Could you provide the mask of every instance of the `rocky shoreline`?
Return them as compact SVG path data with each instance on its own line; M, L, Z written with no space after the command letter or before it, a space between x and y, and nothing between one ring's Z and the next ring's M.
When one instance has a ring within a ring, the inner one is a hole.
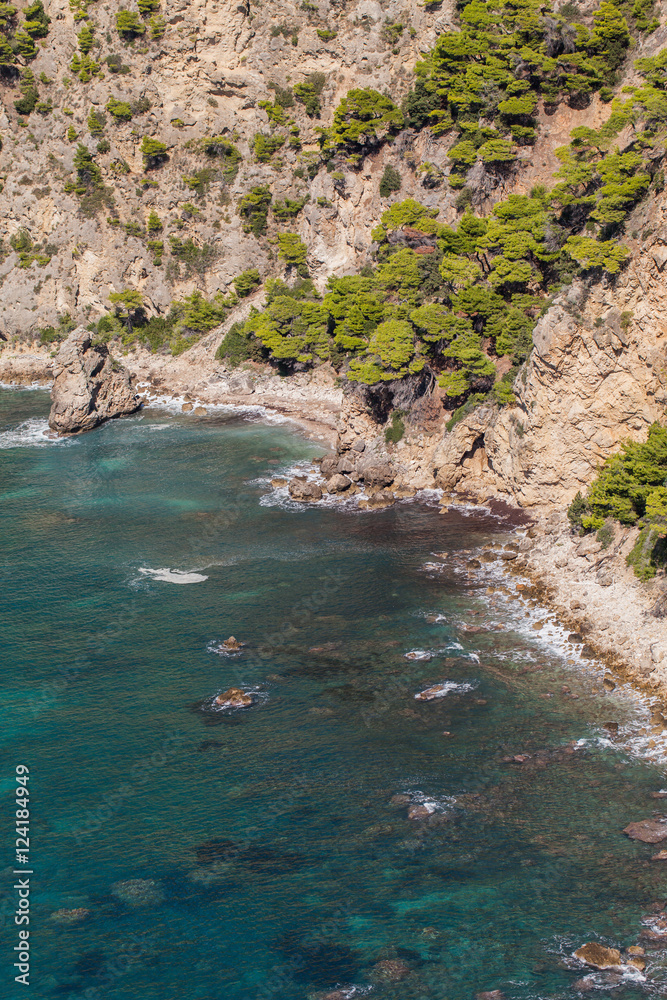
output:
M582 646L582 656L605 664L610 676L607 684L626 683L648 696L652 704L651 727L656 738L667 729L667 588L660 578L645 582L639 581L625 561L636 540L638 529L616 526L614 537L604 547L593 534L582 538L573 534L564 513L555 512L548 516L535 519L527 529L519 529L505 542L492 543L479 552L477 561L503 568L508 592L527 601L530 605L551 610L563 626L571 631L570 641Z
M204 416L209 405L254 406L288 417L315 440L331 449L309 475L274 481L273 486L288 486L292 500L317 503L324 495L346 500L356 494L359 509L378 509L413 496L419 489L439 486L420 454L433 450L433 433L418 435L406 445L386 446L377 426L356 399L346 399L329 366L283 378L256 366L230 371L214 360L211 337L177 358L138 350L122 357L141 402L180 401L182 411ZM660 577L646 583L639 581L625 562L638 531L617 527L614 537L604 549L595 536L574 537L562 508L551 508L529 508L530 528L517 530L513 539L504 546L499 542L480 557L503 566L515 592L554 611L562 623L582 638L589 653L604 662L615 675L667 705L667 591ZM54 353L37 345L19 345L0 354L0 382L17 385L49 384L61 366ZM463 491L470 485L482 487L480 457L470 453L462 462L464 475L442 499L442 510L464 499L484 504L496 497L507 503L507 495L475 490L471 496ZM655 708L653 724L662 726L662 709Z

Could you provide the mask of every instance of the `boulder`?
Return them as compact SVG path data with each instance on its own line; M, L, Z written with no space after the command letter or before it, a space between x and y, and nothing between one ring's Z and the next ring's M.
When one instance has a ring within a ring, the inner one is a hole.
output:
M364 454L358 462L356 467L359 474L367 485L372 487L375 486L380 488L390 486L393 482L395 477L394 472L390 464L379 459L371 455Z
M574 952L575 957L586 964L598 969L614 968L621 965L621 959L620 950L606 947L596 942L589 942L582 946Z
M390 506L394 503L394 496L392 492L383 488L372 494L368 500L368 508L373 509L379 509Z
M442 697L447 693L449 689L447 685L444 683L442 684L435 685L424 690L415 695L415 699L421 701L430 701Z
M655 844L667 839L667 819L649 819L629 824L623 831L631 840L638 840L644 843Z
M288 480L284 478L280 477L276 477L271 480L271 486L275 488L281 488L288 485Z
M356 469L356 464L351 458L343 456L337 463L334 470L339 474L348 474L354 472Z
M238 688L230 688L216 697L215 701L215 705L221 708L243 708L252 706L254 702L254 697Z
M322 460L320 464L322 475L327 479L331 477L337 470L338 460L338 456L334 455L327 455Z
M52 403L49 419L49 426L62 435L79 433L90 430L109 419L136 411L142 404L130 382L129 372L110 357L106 345L93 346L90 332L79 326L62 344L54 361L54 379L51 395Z
M476 994L475 1000L505 1000L505 996L501 990L496 989L491 991L483 991Z
M305 477L294 477L289 484L289 493L294 500L311 502L320 500L323 496L322 489L316 483L308 481Z
M237 651L241 649L246 643L240 643L233 635L228 638L221 643L221 648L228 651Z
M418 820L416 821L427 819L435 812L435 807L428 804L415 804L410 807L407 815L409 820Z
M335 494L345 492L351 485L351 480L345 476L340 474L335 474L327 481L326 486L327 492L330 494Z

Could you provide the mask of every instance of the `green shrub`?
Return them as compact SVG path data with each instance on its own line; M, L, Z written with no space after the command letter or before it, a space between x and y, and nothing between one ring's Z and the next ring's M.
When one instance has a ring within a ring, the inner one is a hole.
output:
M401 412L397 410L393 410L391 420L391 425L385 429L385 442L396 444L404 437L405 427Z
M283 221L296 217L303 208L309 202L309 195L302 198L292 200L287 198L283 201L278 201L273 204L272 210L275 216L278 220Z
M401 186L401 177L399 172L392 165L387 165L384 170L380 183L379 190L380 196L385 198L390 196L394 192L400 190Z
M121 9L115 16L116 26L118 33L123 37L129 40L133 39L144 34L146 30L145 26L137 13Z
M608 519L596 532L596 539L600 544L602 549L606 550L612 542L614 538L614 522Z
M236 293L240 298L244 298L251 294L255 289L261 285L261 277L258 269L254 268L243 272L236 277L233 282Z
M246 361L262 361L266 355L261 345L252 334L245 334L243 324L237 322L233 324L228 333L226 334L216 352L215 358L220 361L227 361L232 367L236 367Z
M301 83L297 83L294 87L294 95L297 101L304 105L306 113L309 117L318 117L321 110L321 96L326 80L325 74L320 72L313 72L307 76Z
M218 256L216 249L211 244L205 243L200 247L195 244L191 238L182 240L170 235L169 239L171 252L174 261L184 265L186 277L196 273L202 277L212 265Z
M168 157L166 144L160 141L144 135L141 145L141 152L143 157L145 168L149 169L157 167L164 163Z
M163 225L162 221L155 210L151 210L147 222L147 231L150 233L155 233L159 232L163 229Z
M341 101L335 111L332 127L321 132L321 144L323 149L354 148L378 145L400 130L404 124L403 114L390 98L371 88L357 88L350 91Z
M106 117L100 112L98 112L92 107L87 119L87 125L89 133L94 136L100 136L103 134L106 123Z
M233 181L237 174L242 155L233 143L221 136L212 136L196 141L196 147L210 157L219 161L221 172L225 180L229 183Z
M128 102L120 101L110 96L106 105L106 110L116 119L120 121L130 121L133 116L132 108Z
M273 198L268 185L260 185L253 188L240 199L238 211L244 220L244 232L253 233L257 238L266 232L269 207Z
M294 267L300 275L305 276L309 275L306 263L307 255L307 246L302 241L297 234L289 232L278 233L279 258L284 261L287 267Z
M269 162L273 156L285 143L285 137L280 135L271 135L267 136L262 133L256 133L253 142L253 151L258 162Z

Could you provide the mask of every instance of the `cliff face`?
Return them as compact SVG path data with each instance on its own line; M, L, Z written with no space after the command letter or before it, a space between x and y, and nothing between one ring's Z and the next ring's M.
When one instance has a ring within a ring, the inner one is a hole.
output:
M386 445L381 427L376 424L356 395L347 399L341 419L341 452L345 451L351 438L363 434L377 453L395 464L399 482L420 488L436 485L482 498L496 494L527 508L561 508L568 505L578 490L585 492L601 463L626 439L644 440L650 424L663 420L667 403L667 289L663 270L667 261L667 246L658 231L637 249L627 270L612 285L603 283L588 287L577 281L551 305L534 330L532 356L514 385L517 405L500 408L484 403L447 432L445 422L450 415L432 406L426 420L419 404L407 417L405 438L396 446ZM662 217L662 206L654 203L650 211L655 222Z
M46 0L49 30L30 65L40 102L27 118L13 106L26 88L18 73L2 73L0 173L5 177L0 202L5 220L0 268L0 337L27 339L65 314L82 325L106 312L110 293L131 287L142 295L148 315L165 314L173 301L199 288L209 297L247 268L258 267L262 278L285 274L274 248L281 221L271 212L266 239L245 231L238 201L254 187L267 185L275 202L309 199L288 224L307 244L309 271L321 291L328 275L352 273L371 257L373 228L391 203L413 196L447 224L457 220L456 192L445 183L452 137L407 129L354 166L308 172L317 157L318 127L330 124L336 104L353 87L373 87L399 102L414 82L414 64L457 19L453 2L428 10L418 1L243 4L180 0L157 12L159 31L144 18L143 33L130 40L117 32L118 5L90 7L65 0ZM529 508L562 506L589 483L598 465L627 437L643 438L648 425L664 415L667 231L663 221L665 200L660 194L645 201L627 224L632 261L614 280L574 284L555 299L534 329L534 351L514 385L516 406L483 405L447 430L442 391L430 385L390 388L384 400L359 391L341 393L330 370L294 376L288 391L266 370L233 377L214 355L226 330L265 300L261 291L241 303L220 328L178 358L112 345L135 374L161 390L190 394L206 402L245 396L277 406L287 395L291 414L324 400L328 423L341 398L338 459L346 466L391 463L398 488L438 486L485 496L496 493ZM538 105L539 134L534 147L521 147L513 170L486 174L474 192L474 208L486 213L497 200L550 181L559 164L554 152L577 126L600 127L610 109L595 95L586 108ZM282 90L313 78L318 73L320 110L311 117L299 99L286 108L285 143L268 161L257 159L255 135L271 136L268 103ZM97 204L86 204L73 185L76 145L82 142L98 163L102 185ZM204 136L222 136L236 145L241 159L228 176L195 145ZM47 373L47 364L4 350L0 367L8 379ZM626 64L624 82L636 83L631 64L636 55L655 55L667 42L666 27L642 38ZM404 411L405 435L396 445L384 438L392 405ZM145 136L164 142L167 152L158 168L147 163L140 149ZM381 198L378 182L387 164L399 168L401 191ZM149 213L159 216L162 252L150 247ZM82 67L81 31L91 29L90 73ZM630 148L634 132L631 126L618 137L619 149ZM177 256L173 242L190 246L191 259ZM120 117L109 110L109 98L125 107ZM593 4L581 4L579 12L590 20Z
M263 275L278 271L271 245L245 232L237 208L240 197L257 185L268 185L275 200L311 198L292 227L308 243L310 269L321 286L330 273L354 270L365 258L383 206L377 188L386 161L400 164L405 156L416 166L425 159L444 165L449 142L406 137L337 182L323 169L311 180L306 169L318 149L316 128L330 123L337 102L351 87L374 87L400 100L413 81L412 71L420 52L432 46L440 33L452 27L453 3L429 14L416 0L401 2L273 3L265 5L179 0L158 12L166 21L163 37L150 41L150 29L129 43L118 34L115 18L123 3L88 7L89 22L75 21L78 9L65 0L44 0L50 29L29 66L36 80L40 101L53 107L49 113L32 112L23 128L13 102L21 97L19 78L0 74L2 151L0 155L2 235L0 337L27 336L67 313L77 320L95 319L108 309L108 293L132 286L142 293L149 311L165 312L172 301L198 288L208 295L223 289L244 269L258 267ZM268 163L257 162L252 146L256 133L271 134L269 118L259 101L274 101L277 87L297 84L315 72L323 74L320 115L311 118L298 100L286 111L299 130L299 149L286 144ZM198 193L185 179L216 164L192 148L193 139L221 135L234 142L242 157L235 179L211 178ZM87 216L77 195L64 189L75 175L74 158L79 141L94 153L109 199ZM423 202L454 213L454 192L427 189L413 169L404 170L401 198L415 193ZM92 24L94 43L89 55L101 67L86 83L71 68L73 57L81 56L77 37L85 23ZM169 236L209 249L210 263L185 264L170 257ZM168 159L157 169L145 169L140 146L145 134L167 144ZM151 210L163 221L164 259L158 263L147 244L146 223ZM8 241L24 231L30 236L36 260L21 259ZM130 121L114 117L106 108L110 96L133 109ZM92 135L87 121L91 110L107 119L102 132ZM107 141L108 151L97 153L99 139ZM269 236L281 227L269 219ZM387 28L394 24L403 25L398 35Z
M433 457L437 481L446 488L461 487L477 492L497 491L527 507L568 505L578 490L585 491L602 462L627 438L644 441L649 425L663 419L667 402L667 292L663 275L667 246L659 239L639 249L625 273L610 288L600 284L588 289L578 281L554 302L533 333L534 349L527 367L514 385L518 405L498 411L482 408L463 421L437 444Z

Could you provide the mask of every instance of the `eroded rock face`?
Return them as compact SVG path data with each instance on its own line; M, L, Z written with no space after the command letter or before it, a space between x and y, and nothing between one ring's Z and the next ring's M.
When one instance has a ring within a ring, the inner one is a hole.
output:
M313 502L322 499L323 494L321 488L316 483L309 481L304 477L294 477L289 484L289 492L291 497L295 500Z
M129 373L110 358L105 345L93 346L90 332L78 327L63 343L54 361L54 381L51 393L52 405L49 417L49 426L62 435L78 433L89 430L109 419L136 411L141 403L130 382Z

